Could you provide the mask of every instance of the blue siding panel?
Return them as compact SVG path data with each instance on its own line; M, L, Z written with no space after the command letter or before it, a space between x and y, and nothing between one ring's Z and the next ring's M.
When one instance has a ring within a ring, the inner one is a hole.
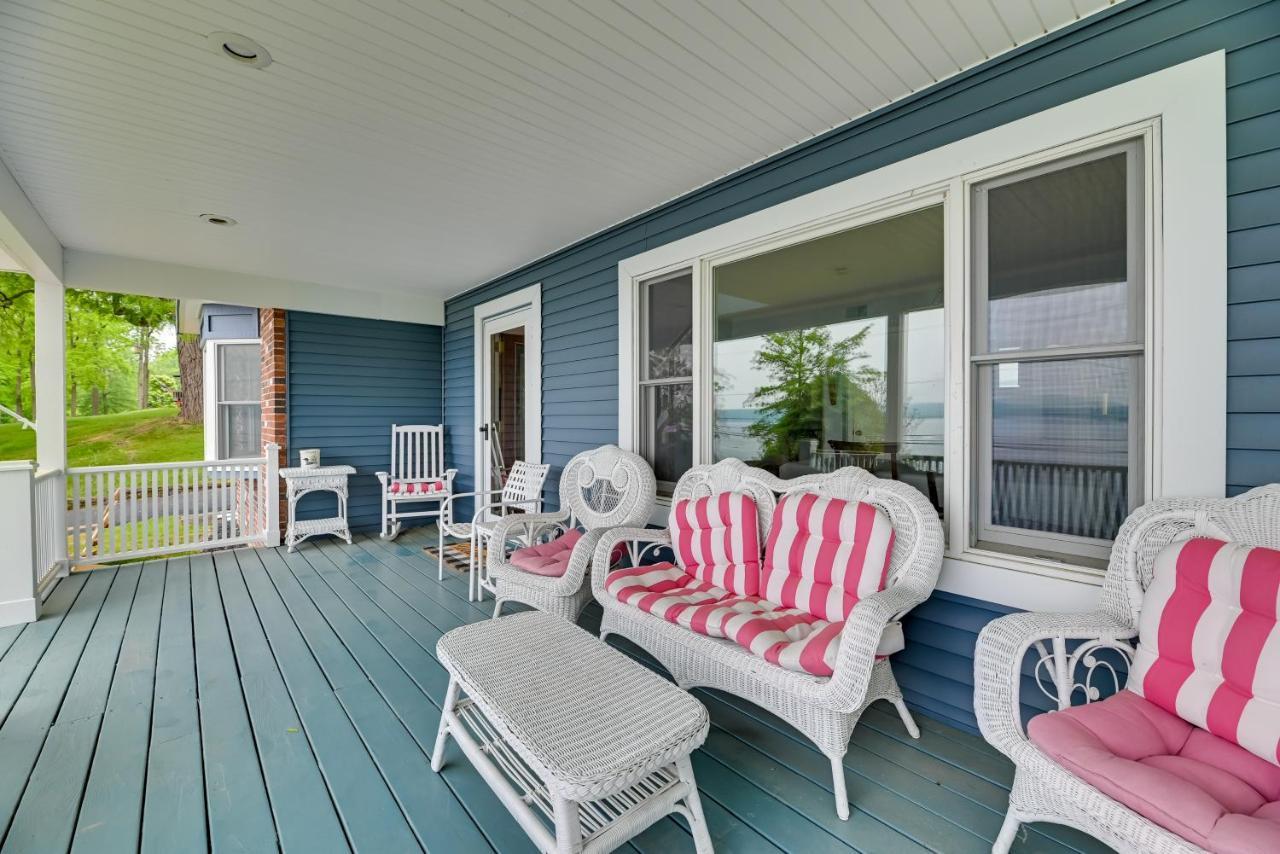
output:
M1280 261L1280 32L1280 2L1258 0L1151 0L1125 3L720 180L448 301L444 334L444 421L450 429L449 452L465 489L472 484L473 309L477 304L539 282L543 293L543 460L553 465L546 496L554 507L559 469L574 453L617 438L616 264L626 257L919 153L1213 51L1226 50L1229 237L1229 316L1228 439L1229 492L1280 477L1280 373ZM924 712L972 729L971 650L980 626L1007 609L940 593L908 621L909 648L900 657L899 676L910 701Z
M289 311L286 322L288 365L288 443L291 463L296 464L299 448L320 448L322 464L350 464L358 470L350 482L349 518L353 530L374 530L380 526L380 487L374 473L389 466L391 424L437 424L442 422L442 330L440 326L349 318ZM331 514L333 497L327 493L305 497L298 508L301 519Z

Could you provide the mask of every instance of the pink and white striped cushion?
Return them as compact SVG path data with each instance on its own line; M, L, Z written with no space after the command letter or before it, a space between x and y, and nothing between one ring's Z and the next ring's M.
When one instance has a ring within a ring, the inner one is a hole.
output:
M761 596L782 606L801 609L816 617L832 621L845 620L858 600L885 588L894 537L892 526L886 514L870 503L822 497L812 493L793 493L784 496L775 509L763 567Z
M1128 687L1156 705L1275 764L1280 764L1280 628L1276 627L1280 595L1280 551L1198 538L1167 546L1156 558L1152 582L1146 591L1139 621L1139 640Z
M798 609L783 608L758 596L735 596L724 589L689 575L670 562L613 571L606 582L606 590L620 601L704 635L732 640L768 661L785 668L818 676L832 676L843 623L829 623Z
M394 495L411 495L439 493L445 491L445 484L442 480L419 481L397 481L391 482L388 488L388 493Z
M740 492L725 492L714 495L676 501L669 515L669 527L677 563L688 575L740 595L756 595L759 589L760 567L760 549L757 505L750 495Z

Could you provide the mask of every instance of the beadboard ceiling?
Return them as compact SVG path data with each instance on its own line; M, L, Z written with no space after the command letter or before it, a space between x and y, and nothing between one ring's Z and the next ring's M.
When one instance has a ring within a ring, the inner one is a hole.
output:
M375 291L447 297L1110 5L1103 0L371 0L0 0L0 155L64 247ZM267 47L275 63L261 70L237 64L212 49L205 37L216 30L242 33ZM204 212L234 217L240 225L223 229L198 220Z

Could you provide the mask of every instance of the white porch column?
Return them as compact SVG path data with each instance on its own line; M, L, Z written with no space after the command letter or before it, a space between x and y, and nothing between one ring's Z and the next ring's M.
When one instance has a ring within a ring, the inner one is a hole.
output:
M66 468L65 321L65 298L63 286L57 282L38 280L35 285L35 401L37 432L37 464L41 470Z
M8 626L34 621L38 616L39 609L35 591L35 557L33 465L30 461L0 462L0 548L0 626Z
M37 436L37 466L39 471L61 470L65 476L57 478L53 488L57 491L56 506L66 507L65 471L67 466L66 431L66 376L65 289L61 283L47 279L37 279L35 286L35 404ZM68 572L66 535L56 537L54 559L60 562L62 576ZM65 516L56 524L65 532Z

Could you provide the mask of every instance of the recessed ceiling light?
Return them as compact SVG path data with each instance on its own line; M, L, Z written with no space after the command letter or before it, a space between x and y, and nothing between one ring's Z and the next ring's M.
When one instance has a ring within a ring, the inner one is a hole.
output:
M199 215L199 219L206 223L217 226L224 227L229 227L237 225L237 220L230 217L216 214L207 213Z
M214 32L207 36L208 43L217 52L239 64L261 69L271 64L272 58L267 50L251 38L240 34L228 32Z

